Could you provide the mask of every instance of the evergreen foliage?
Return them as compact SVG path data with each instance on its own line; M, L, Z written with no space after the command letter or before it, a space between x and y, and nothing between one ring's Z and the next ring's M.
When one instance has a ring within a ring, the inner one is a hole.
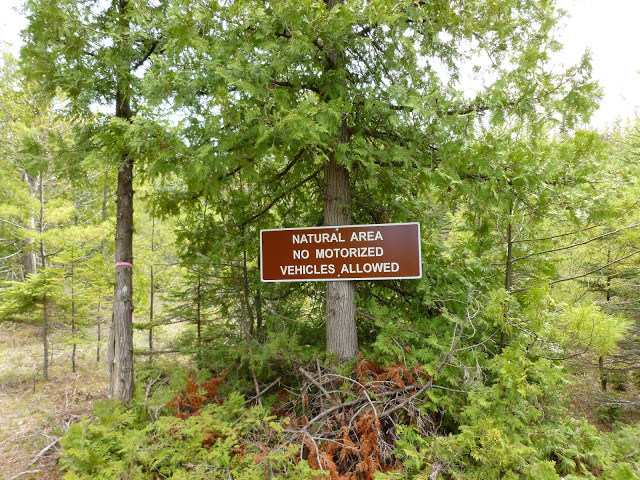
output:
M115 176L137 190L129 309L133 326L126 339L136 354L137 386L130 403L98 403L93 416L71 426L62 439L61 469L67 479L258 478L355 480L392 479L627 479L640 478L639 427L625 416L638 402L624 403L610 387L634 389L640 363L637 310L637 129L606 136L583 128L601 95L590 77L589 56L564 71L551 65L550 55L561 47L553 37L560 13L552 1L300 1L116 0L112 2L28 0L30 20L20 66L5 56L0 74L0 134L0 322L30 322L43 327L45 361L48 324L64 325L69 347L101 341L90 329L103 325L113 291L114 250L111 233L123 216L113 208ZM353 223L420 222L423 279L358 282L356 319L360 358L341 363L326 352L322 283L260 283L259 230L323 224L323 168L334 163L348 172ZM601 419L585 418L573 408L571 388L582 380L601 386L589 408ZM117 115L105 115L102 108L116 102Z

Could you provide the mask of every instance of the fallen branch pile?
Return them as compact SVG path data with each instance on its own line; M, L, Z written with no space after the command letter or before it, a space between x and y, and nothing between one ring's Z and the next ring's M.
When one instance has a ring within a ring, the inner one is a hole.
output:
M414 424L423 435L434 435L439 425L439 415L424 413L420 407L421 395L431 388L436 388L428 374L418 364L410 368L403 364L396 364L386 367L381 367L368 360L361 358L354 368L354 378L350 378L316 364L314 368L298 368L304 379L297 394L283 388L279 393L281 404L273 412L286 418L287 429L292 441L301 445L301 458L307 460L312 469L329 470L331 480L372 480L376 471L384 472L402 467L393 453L397 439L397 425L402 424Z
M414 425L422 436L435 435L440 425L441 412L427 412L423 407L425 393L433 389L449 389L434 384L432 379L419 364L409 367L404 362L383 367L361 357L350 376L343 375L328 367L323 367L318 363L297 368L297 387L281 388L276 394L276 400L271 413L281 419L281 424L287 435L286 445L298 445L300 449L299 459L306 460L312 469L328 471L330 480L373 480L376 471L385 472L403 467L394 454L398 436L398 425ZM184 419L202 413L205 403L223 404L217 388L224 383L225 372L199 384L193 375L189 378L186 387L167 405L177 417ZM244 441L234 454L244 456L253 451L262 452L252 458L258 464L262 463L268 450L274 451L283 447L282 438L274 445L273 437L260 435ZM209 432L203 442L203 448L212 445L222 435ZM279 383L279 379L270 384L263 392Z

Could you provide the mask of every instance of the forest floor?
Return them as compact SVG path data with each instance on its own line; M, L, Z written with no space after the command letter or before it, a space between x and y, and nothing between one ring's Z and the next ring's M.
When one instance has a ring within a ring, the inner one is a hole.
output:
M0 479L44 479L53 480L58 478L56 470L59 448L57 442L69 425L90 412L94 401L105 399L108 387L108 375L104 360L97 364L95 346L83 345L77 349L77 373L71 373L70 345L56 344L54 335L52 360L49 369L49 381L42 380L42 342L37 328L24 327L13 329L5 329L3 324L0 334L0 408L3 418L0 424Z
M106 348L101 349L102 361L96 362L96 342L78 345L76 374L71 372L71 347L53 334L50 354L49 381L42 380L42 346L39 327L12 327L5 324L0 329L0 410L2 414L0 425L0 479L9 480L45 479L56 480L62 478L56 468L61 448L57 442L72 423L91 413L95 401L105 400L108 388L108 374L105 362ZM583 358L580 365L568 365L573 381L563 392L571 406L573 418L585 418L602 431L611 431L616 421L635 423L640 421L637 405L640 400L640 387L630 375L624 381L611 379L610 387L606 393L600 391L597 368L588 368L595 363Z
M577 419L586 418L589 423L597 427L600 431L607 432L615 430L616 422L631 424L640 423L640 386L636 378L628 374L609 374L607 390L602 390L596 358L584 357L568 364L568 368L571 373L571 382L563 392L570 404L570 410L572 417Z

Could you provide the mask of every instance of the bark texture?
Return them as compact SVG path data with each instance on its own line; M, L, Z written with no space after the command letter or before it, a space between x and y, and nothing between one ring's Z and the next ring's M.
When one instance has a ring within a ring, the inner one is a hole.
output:
M125 265L117 265L115 269L115 285L112 322L109 339L109 361L110 384L109 397L124 402L130 401L133 393L133 336L132 317L133 313L132 296L132 267ZM133 195L132 180L133 162L130 157L125 157L118 178L117 202L116 239L115 259L117 263L123 262L133 263L132 245L133 223Z
M118 264L115 268L115 286L112 321L109 339L109 349L108 356L110 379L109 397L126 403L132 399L134 383L133 374L133 343L132 266ZM118 175L116 229L115 263L133 263L132 243L133 231L133 158L126 150L122 153ZM131 67L130 57L125 54L122 63L122 69L116 74L116 117L129 121L133 118L130 103L131 89L130 85ZM128 31L129 25L126 14L128 0L118 0L119 22L124 31ZM121 51L128 51L125 44Z
M358 357L358 344L355 317L355 281L328 281L326 285L326 327L327 351L334 353L339 360L343 361ZM324 167L324 225L351 225L351 196L348 170L331 159Z
M355 315L355 294L356 286L354 281L328 281L325 290L327 351L333 353L341 361L349 360L358 356L358 345ZM330 159L324 167L324 226L341 225L348 225L352 223L351 208L351 195L349 171L342 165L338 164L334 155L330 155ZM342 53L337 51L328 51L329 68L339 68L344 62L344 57ZM337 143L347 143L349 136L346 121L343 117ZM325 0L325 4L329 10L342 3L344 0Z

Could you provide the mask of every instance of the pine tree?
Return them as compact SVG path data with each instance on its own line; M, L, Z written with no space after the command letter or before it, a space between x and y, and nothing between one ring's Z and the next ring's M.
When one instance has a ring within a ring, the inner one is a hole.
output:
M61 91L69 98L70 112L87 120L92 119L91 109L97 104L112 106L113 114L110 118L99 117L108 135L109 154L118 171L117 192L115 267L115 284L112 322L109 340L110 397L127 403L133 395L133 329L132 325L133 265L132 239L133 235L133 192L134 160L141 147L135 140L136 127L145 125L138 113L143 106L140 96L140 70L147 68L151 58L163 39L158 27L162 22L166 5L152 6L127 0L114 0L107 5L97 1L83 2L68 0L54 3L38 0L31 0L24 5L30 22L25 32L25 45L22 51L24 69L29 77L40 81L45 91Z
M187 119L185 133L191 147L193 162L175 167L180 180L171 209L187 199L199 199L218 209L227 245L262 228L305 226L336 223L431 222L428 189L448 189L473 141L492 140L487 132L510 128L513 123L537 129L547 121L555 128L571 129L592 112L598 93L590 78L589 58L565 72L556 73L548 65L549 55L559 47L552 33L559 15L550 1L541 5L511 1L465 3L401 2L280 2L272 4L243 0L216 6L184 1L167 28L173 41L165 48L163 61L155 64L151 73L159 92L173 92L174 107ZM343 361L358 354L352 284L342 282L327 286L327 349ZM470 71L485 73L486 85L474 91L468 87ZM492 176L491 158L478 159ZM222 203L230 191L235 193L231 205ZM334 329L333 314L340 325Z

